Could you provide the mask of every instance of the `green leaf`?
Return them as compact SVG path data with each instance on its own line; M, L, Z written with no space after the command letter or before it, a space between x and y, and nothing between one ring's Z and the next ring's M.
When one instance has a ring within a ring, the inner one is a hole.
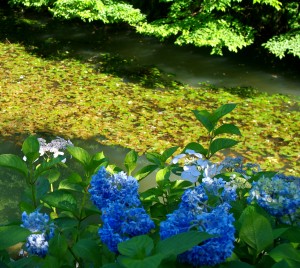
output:
M52 237L49 241L49 251L50 255L52 255L60 259L64 259L63 258L66 253L68 249L68 244L67 240L64 236L59 233L56 233L53 238Z
M188 144L187 144L184 149L183 152L184 153L187 149L194 150L196 152L201 154L205 156L207 155L207 150L200 144L196 142L192 142Z
M49 170L53 167L60 163L66 157L62 156L59 156L55 158L52 158L48 161L43 161L36 169L34 173L35 178L36 177L42 174L44 174L42 173Z
M293 226L295 227L290 227L287 231L282 234L282 238L287 239L290 241L288 242L300 243L300 227Z
M132 238L129 240L122 242L118 244L118 250L122 255L135 258L138 259L142 259L149 255L154 247L154 245L153 241L149 236L145 235L139 235L141 236L136 236Z
M243 212L239 219L239 224L240 222L241 226L239 233L240 239L257 251L256 254L258 254L264 250L273 243L273 234L271 225L268 219L257 211L256 207L252 206L248 206Z
M300 251L295 249L291 244L285 243L286 244L281 244L279 245L269 252L269 255L277 262L279 262L283 260L289 261L290 260L294 262L298 262L300 265ZM298 267L300 267L299 265Z
M234 261L226 262L224 265L224 267L229 268L252 268L255 267L247 263L241 261L235 260ZM221 267L223 267L222 265Z
M162 156L158 153L152 152L150 153L146 153L146 156L147 160L157 165L158 166L162 166L160 165L164 164L164 161L162 161Z
M232 111L236 106L236 104L225 104L215 110L212 115L212 121L215 122L219 121L220 117L221 118Z
M278 238L289 229L287 228L276 228L278 229L273 229L273 238L276 239Z
M16 244L20 242L24 242L26 239L31 233L28 229L20 227L19 225L12 225L8 226L0 226L0 250L5 249Z
M170 158L176 151L179 147L178 146L174 146L174 147L169 148L164 151L162 155L163 161L166 162L168 158Z
M4 154L0 155L0 166L11 168L21 173L22 173L26 178L28 174L28 170L26 165L23 160L19 157L15 155L11 154Z
M134 150L132 150L126 154L124 162L128 175L131 175L132 172L136 167L138 155Z
M51 184L55 182L59 179L60 175L60 172L56 169L52 169L48 170L42 173L42 176L48 179L49 183Z
M83 192L83 188L80 184L76 183L75 184L72 180L66 179L64 180L62 180L59 184L59 185L58 189L63 190L68 190L78 192Z
M222 134L233 134L241 136L242 135L238 127L232 124L224 124L222 125L214 131L214 135L216 136Z
M215 125L214 121L213 120L212 116L208 111L204 110L199 111L197 110L193 110L194 115L196 116L197 120L201 122L202 125L206 128L208 132L210 132L214 129Z
M135 259L128 257L122 256L120 256L117 258L118 262L123 266L121 267L132 268L146 268L144 267L151 268L157 268L161 262L162 261L162 257L160 254L156 254L156 255L146 257L142 259Z
M27 159L27 161L31 162L31 163L35 161L40 155L39 153L40 145L36 137L34 136L30 136L26 138L22 145L22 150Z
M89 164L90 166L91 157L89 153L85 150L83 148L70 146L68 148L67 146L67 151L78 161L82 164L85 169L88 170Z
M141 180L146 177L151 173L155 171L157 169L157 165L148 165L144 167L139 170L134 176L136 179L140 181Z
M190 232L181 233L163 240L159 241L156 247L155 252L157 252L163 255L163 256L176 255L180 254L188 250L206 240L215 236L204 232L192 231L188 231Z
M75 212L77 207L77 203L75 197L74 199L73 195L63 190L56 190L56 191L49 193L42 198L42 200L50 206L65 210L73 212Z
M165 183L169 181L170 175L170 168L168 167L163 168L165 169L160 169L156 174L156 181L159 186L162 187L166 184Z
M96 268L97 267L101 267L99 266L100 264L101 258L99 258L100 247L99 246L95 240L87 239L80 239L72 248L72 250L76 256L77 256L85 260L92 261Z
M38 200L43 197L46 193L50 191L50 185L49 181L45 178L43 177L39 177L36 182L36 190L35 188L36 193L36 197Z
M232 139L224 138L220 138L213 140L213 141L210 145L210 149L209 147L210 152L210 156L214 155L217 152L221 150L226 148L230 148L237 144L239 142L237 141Z

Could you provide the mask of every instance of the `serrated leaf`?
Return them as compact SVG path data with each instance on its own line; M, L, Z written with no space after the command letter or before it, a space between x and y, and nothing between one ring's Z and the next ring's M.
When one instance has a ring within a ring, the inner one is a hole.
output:
M67 192L63 190L56 190L56 191L49 193L42 198L43 201L49 205L60 209L69 211L74 212L75 212L77 207L77 203L76 200L72 194Z
M213 119L211 114L208 111L204 110L199 111L197 110L193 110L193 112L197 119L207 130L209 132L210 132L214 129L215 125L214 121L211 119Z
M213 141L210 145L210 149L209 147L210 152L210 156L214 155L217 152L221 150L226 148L230 148L234 146L239 142L237 141L232 139L224 138L220 138L213 140Z
M163 187L165 183L169 180L170 176L170 169L171 168L167 167L163 169L160 169L156 174L156 181L159 186Z
M196 152L201 154L205 156L207 155L207 150L200 144L196 142L192 142L188 144L187 144L184 149L183 152L184 153L187 149L194 150Z
M286 244L281 244L276 247L269 252L269 254L276 262L280 262L282 260L289 260L300 263L300 251L294 248L291 244L285 243Z
M60 172L56 169L52 169L48 170L42 173L42 176L46 178L47 178L47 179L51 184L58 180L60 176Z
M155 171L157 169L157 165L148 165L144 167L139 170L134 176L136 179L140 181L141 180L146 177L151 173Z
M153 152L151 153L146 153L146 156L147 160L157 165L157 166L161 166L163 163L161 155L159 153L155 153Z
M85 150L83 148L70 146L68 148L67 146L67 151L78 161L82 164L85 169L87 170L90 164L91 158L90 154Z
M83 187L77 183L75 183L71 180L67 179L63 180L59 183L59 185L58 189L63 190L68 190L78 192L83 192Z
M11 154L3 154L1 155L0 156L0 166L11 168L21 173L26 177L27 177L28 171L27 167L23 160L19 157L15 155Z
M238 127L232 124L224 124L222 125L214 131L215 136L222 134L232 134L241 136L242 135Z
M159 241L155 249L155 252L162 254L163 256L176 255L180 254L190 249L204 241L215 236L204 232L192 231L188 231L190 232L181 233L163 240Z
M49 253L54 256L58 258L63 258L68 248L68 244L67 240L64 236L59 233L56 233L49 241Z
M99 246L95 240L87 239L80 239L72 248L72 250L76 256L77 256L85 260L89 260L90 261L97 267L99 267L98 265L100 264L101 258L99 258L100 247Z
M0 250L2 250L14 245L20 242L24 242L26 239L31 233L28 229L20 227L19 225L12 225L8 226L0 226Z
M131 175L132 171L136 168L138 155L134 150L131 150L131 151L127 153L125 157L124 164L126 168L128 175Z
M154 245L153 241L149 236L145 235L139 235L141 236L136 236L132 238L129 240L122 242L118 244L118 250L122 255L134 258L140 258L148 256L151 252L154 247Z
M273 243L273 234L271 225L268 219L264 216L258 212L254 206L248 206L243 212L239 218L239 222L241 225L240 229L239 234L240 239L242 240L256 251L256 254L259 254L263 250L264 250Z
M174 146L174 147L169 148L164 151L162 155L162 158L163 162L166 162L168 158L170 158L176 151L179 147L178 146Z
M22 145L22 150L27 159L27 161L32 162L34 162L40 155L39 153L40 145L36 137L34 136L28 136L25 140Z
M156 254L156 255L146 257L142 259L135 259L128 257L123 256L119 256L117 259L120 264L122 264L122 267L131 268L146 268L144 267L151 268L157 268L161 262L162 261L162 257L160 254Z
M216 109L212 114L213 122L216 122L221 118L232 111L236 106L237 105L232 103L230 104L225 104Z
M36 177L42 174L44 174L42 173L49 170L53 167L61 162L65 157L61 156L59 156L55 158L52 158L48 161L43 161L36 169L34 173L35 178Z

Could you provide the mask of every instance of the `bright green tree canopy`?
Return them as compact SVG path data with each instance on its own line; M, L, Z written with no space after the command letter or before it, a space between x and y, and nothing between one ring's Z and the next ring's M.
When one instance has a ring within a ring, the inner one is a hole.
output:
M39 8L46 8L56 17L68 19L79 18L85 21L93 21L97 20L107 23L125 22L135 28L137 32L158 37L162 40L172 37L177 45L191 44L198 47L207 46L212 48L212 53L221 55L224 48L234 52L253 43L260 45L282 59L287 53L300 58L300 4L298 0L293 1L265 0L153 0L146 1L140 0L26 0L9 0L10 4Z

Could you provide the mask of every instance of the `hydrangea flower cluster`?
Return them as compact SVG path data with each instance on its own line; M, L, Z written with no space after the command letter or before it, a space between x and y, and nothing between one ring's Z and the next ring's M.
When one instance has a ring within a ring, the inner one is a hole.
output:
M262 170L258 164L247 163L243 163L243 157L237 157L234 158L230 157L226 157L222 162L218 163L214 163L204 158L202 154L197 153L193 150L187 149L185 152L176 156L172 159L171 164L175 164L183 162L183 170L181 174L182 179L194 183L198 182L199 178L210 179L219 174L223 172L235 172L239 173L246 179L250 178L254 174Z
M102 227L99 230L100 237L103 243L106 244L111 251L116 253L118 252L117 245L121 242L128 240L132 237L149 233L155 226L153 222L142 206L138 193L138 188L139 184L135 178L128 176L123 172L111 175L107 173L106 169L103 166L92 178L91 183L91 187L89 191L91 195L91 199L96 206L101 210L102 214L101 218L103 223Z
M178 260L183 263L188 263L194 266L209 265L215 265L222 262L231 255L234 248L234 237L235 229L233 225L234 219L233 215L229 213L230 205L226 202L218 205L212 208L207 205L208 197L202 183L195 188L186 190L182 197L182 200L178 209L171 214L167 215L167 220L160 223L160 235L162 239L164 239L183 232L196 229L201 232L204 231L210 234L218 235L217 237L209 239L178 256Z
M50 223L49 215L43 214L38 211L35 211L29 214L25 212L22 213L22 222L21 226L29 230L33 233L28 236L25 246L28 253L42 257L45 257L48 251L48 242L54 235L54 231L55 229L53 223Z
M215 164L212 163L208 160L203 158L203 156L199 153L197 153L193 150L187 149L184 154L180 154L174 157L171 162L173 164L177 164L178 162L183 160L184 164L183 168L183 172L181 174L182 179L187 180L193 183L197 182L200 176L204 177L205 178L207 177L212 178L216 175L220 173L222 169L222 166Z
M273 216L277 217L281 217L285 215L293 215L299 209L300 205L300 184L299 182L300 178L292 177L294 178L284 176L283 174L278 174L271 178L267 178L263 177L256 182L253 182L252 187L249 193L248 202L255 202Z
M40 148L39 152L41 156L42 156L47 153L49 153L53 154L54 159L60 155L64 155L64 152L61 152L67 148L67 146L74 146L72 142L70 140L66 140L60 137L57 137L57 138L48 143L47 143L45 139L41 138L38 138L39 144L40 144Z

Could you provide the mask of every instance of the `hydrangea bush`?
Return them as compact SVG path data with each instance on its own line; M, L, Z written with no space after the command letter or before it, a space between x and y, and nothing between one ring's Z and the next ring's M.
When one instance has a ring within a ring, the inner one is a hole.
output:
M262 171L257 164L248 163L241 157L227 157L221 161L216 161L215 155L223 149L232 147L238 142L230 136L241 136L239 129L233 124L221 124L221 119L235 108L235 104L226 104L212 112L201 110L192 111L199 122L206 128L208 135L208 143L203 145L197 142L188 143L181 151L178 147L170 148L161 153L151 152L146 154L149 164L136 171L138 156L135 151L129 151L124 160L124 169L111 164L102 152L91 155L85 150L59 137L49 142L35 136L29 136L22 145L23 158L10 154L0 155L0 166L16 170L26 179L27 187L20 201L21 219L6 225L0 225L0 267L141 267L273 267L300 267L300 178L271 171ZM156 174L151 188L143 190L139 190L139 182L151 174ZM79 171L68 164L70 156L83 167ZM19 255L12 254L12 248L19 251Z

